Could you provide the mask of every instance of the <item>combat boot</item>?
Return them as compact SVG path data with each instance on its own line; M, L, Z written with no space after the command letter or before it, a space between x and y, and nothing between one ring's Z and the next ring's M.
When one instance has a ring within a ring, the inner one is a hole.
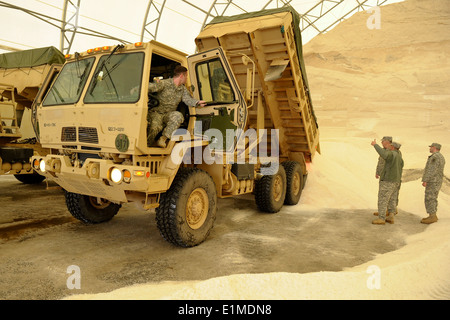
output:
M430 224L438 221L437 215L435 214L429 214L429 216L425 218L424 217L421 221L421 223L426 224Z
M157 143L157 147L158 146L162 148L166 148L166 139L168 139L164 136L162 136L158 139Z
M374 220L373 219L372 224L380 225L384 225L385 224L385 220L384 220L380 218Z
M394 215L396 215L392 213L388 213L386 217L386 220L385 221L391 224L394 224Z

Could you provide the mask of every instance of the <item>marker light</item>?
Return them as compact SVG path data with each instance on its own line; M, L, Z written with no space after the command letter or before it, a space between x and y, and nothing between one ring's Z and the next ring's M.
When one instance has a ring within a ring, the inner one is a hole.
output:
M135 170L134 173L135 176L139 177L143 177L145 175L145 171L143 170Z
M110 177L112 181L116 183L120 183L121 182L123 178L123 174L121 170L117 168L113 168L110 173Z
M40 168L40 164L38 159L34 159L33 162L33 167L36 171L37 170Z
M143 42L137 42L133 45L135 45L135 47L139 47L143 45Z
M131 172L127 170L123 170L123 181L126 183L130 183L131 179Z

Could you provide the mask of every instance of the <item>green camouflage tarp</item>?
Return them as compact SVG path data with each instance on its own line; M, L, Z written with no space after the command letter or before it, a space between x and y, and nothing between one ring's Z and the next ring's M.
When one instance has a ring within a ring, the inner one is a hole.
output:
M46 47L34 49L0 54L0 68L8 69L15 68L29 68L47 64L63 64L65 61L64 55L60 51L54 47Z

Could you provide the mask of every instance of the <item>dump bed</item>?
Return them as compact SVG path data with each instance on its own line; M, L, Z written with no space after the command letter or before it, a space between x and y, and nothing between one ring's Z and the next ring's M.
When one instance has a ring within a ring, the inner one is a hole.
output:
M22 119L26 108L30 108L41 86L48 74L52 65L65 63L64 55L57 49L53 47L45 47L41 48L0 54L0 138L14 139L26 136L33 135L33 132L30 121L27 121L26 128L21 127Z
M52 64L63 64L65 61L64 55L59 50L54 47L45 47L34 49L0 54L0 84L12 86L16 88L15 100L19 108L30 107L40 87L48 73L49 69Z
M318 124L313 109L302 53L301 37L299 27L299 14L291 8L281 8L227 17L217 17L208 24L196 38L197 49L201 52L221 46L225 52L242 91L251 90L247 85L246 67L243 63L242 54L248 55L256 64L256 71L254 104L250 107L247 128L264 129L279 129L280 155L282 159L299 160L304 157L306 161L311 161L316 151L320 152ZM257 123L258 114L264 113L265 124Z

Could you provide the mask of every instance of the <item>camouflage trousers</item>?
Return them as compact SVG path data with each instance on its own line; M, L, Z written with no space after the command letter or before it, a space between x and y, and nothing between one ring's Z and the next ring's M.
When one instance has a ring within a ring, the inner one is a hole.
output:
M398 194L400 186L400 182L381 181L379 182L378 203L378 214L381 219L386 219L386 210L390 213L395 213L397 205L398 199Z
M427 214L436 214L437 212L438 200L438 195L442 185L442 181L440 182L428 182L426 187L425 190L425 206Z
M178 111L174 111L166 113L160 113L156 111L150 111L147 118L148 122L147 135L147 142L149 146L154 143L157 135L162 131L162 135L169 139L171 138L173 132L183 123L184 119L182 113Z

